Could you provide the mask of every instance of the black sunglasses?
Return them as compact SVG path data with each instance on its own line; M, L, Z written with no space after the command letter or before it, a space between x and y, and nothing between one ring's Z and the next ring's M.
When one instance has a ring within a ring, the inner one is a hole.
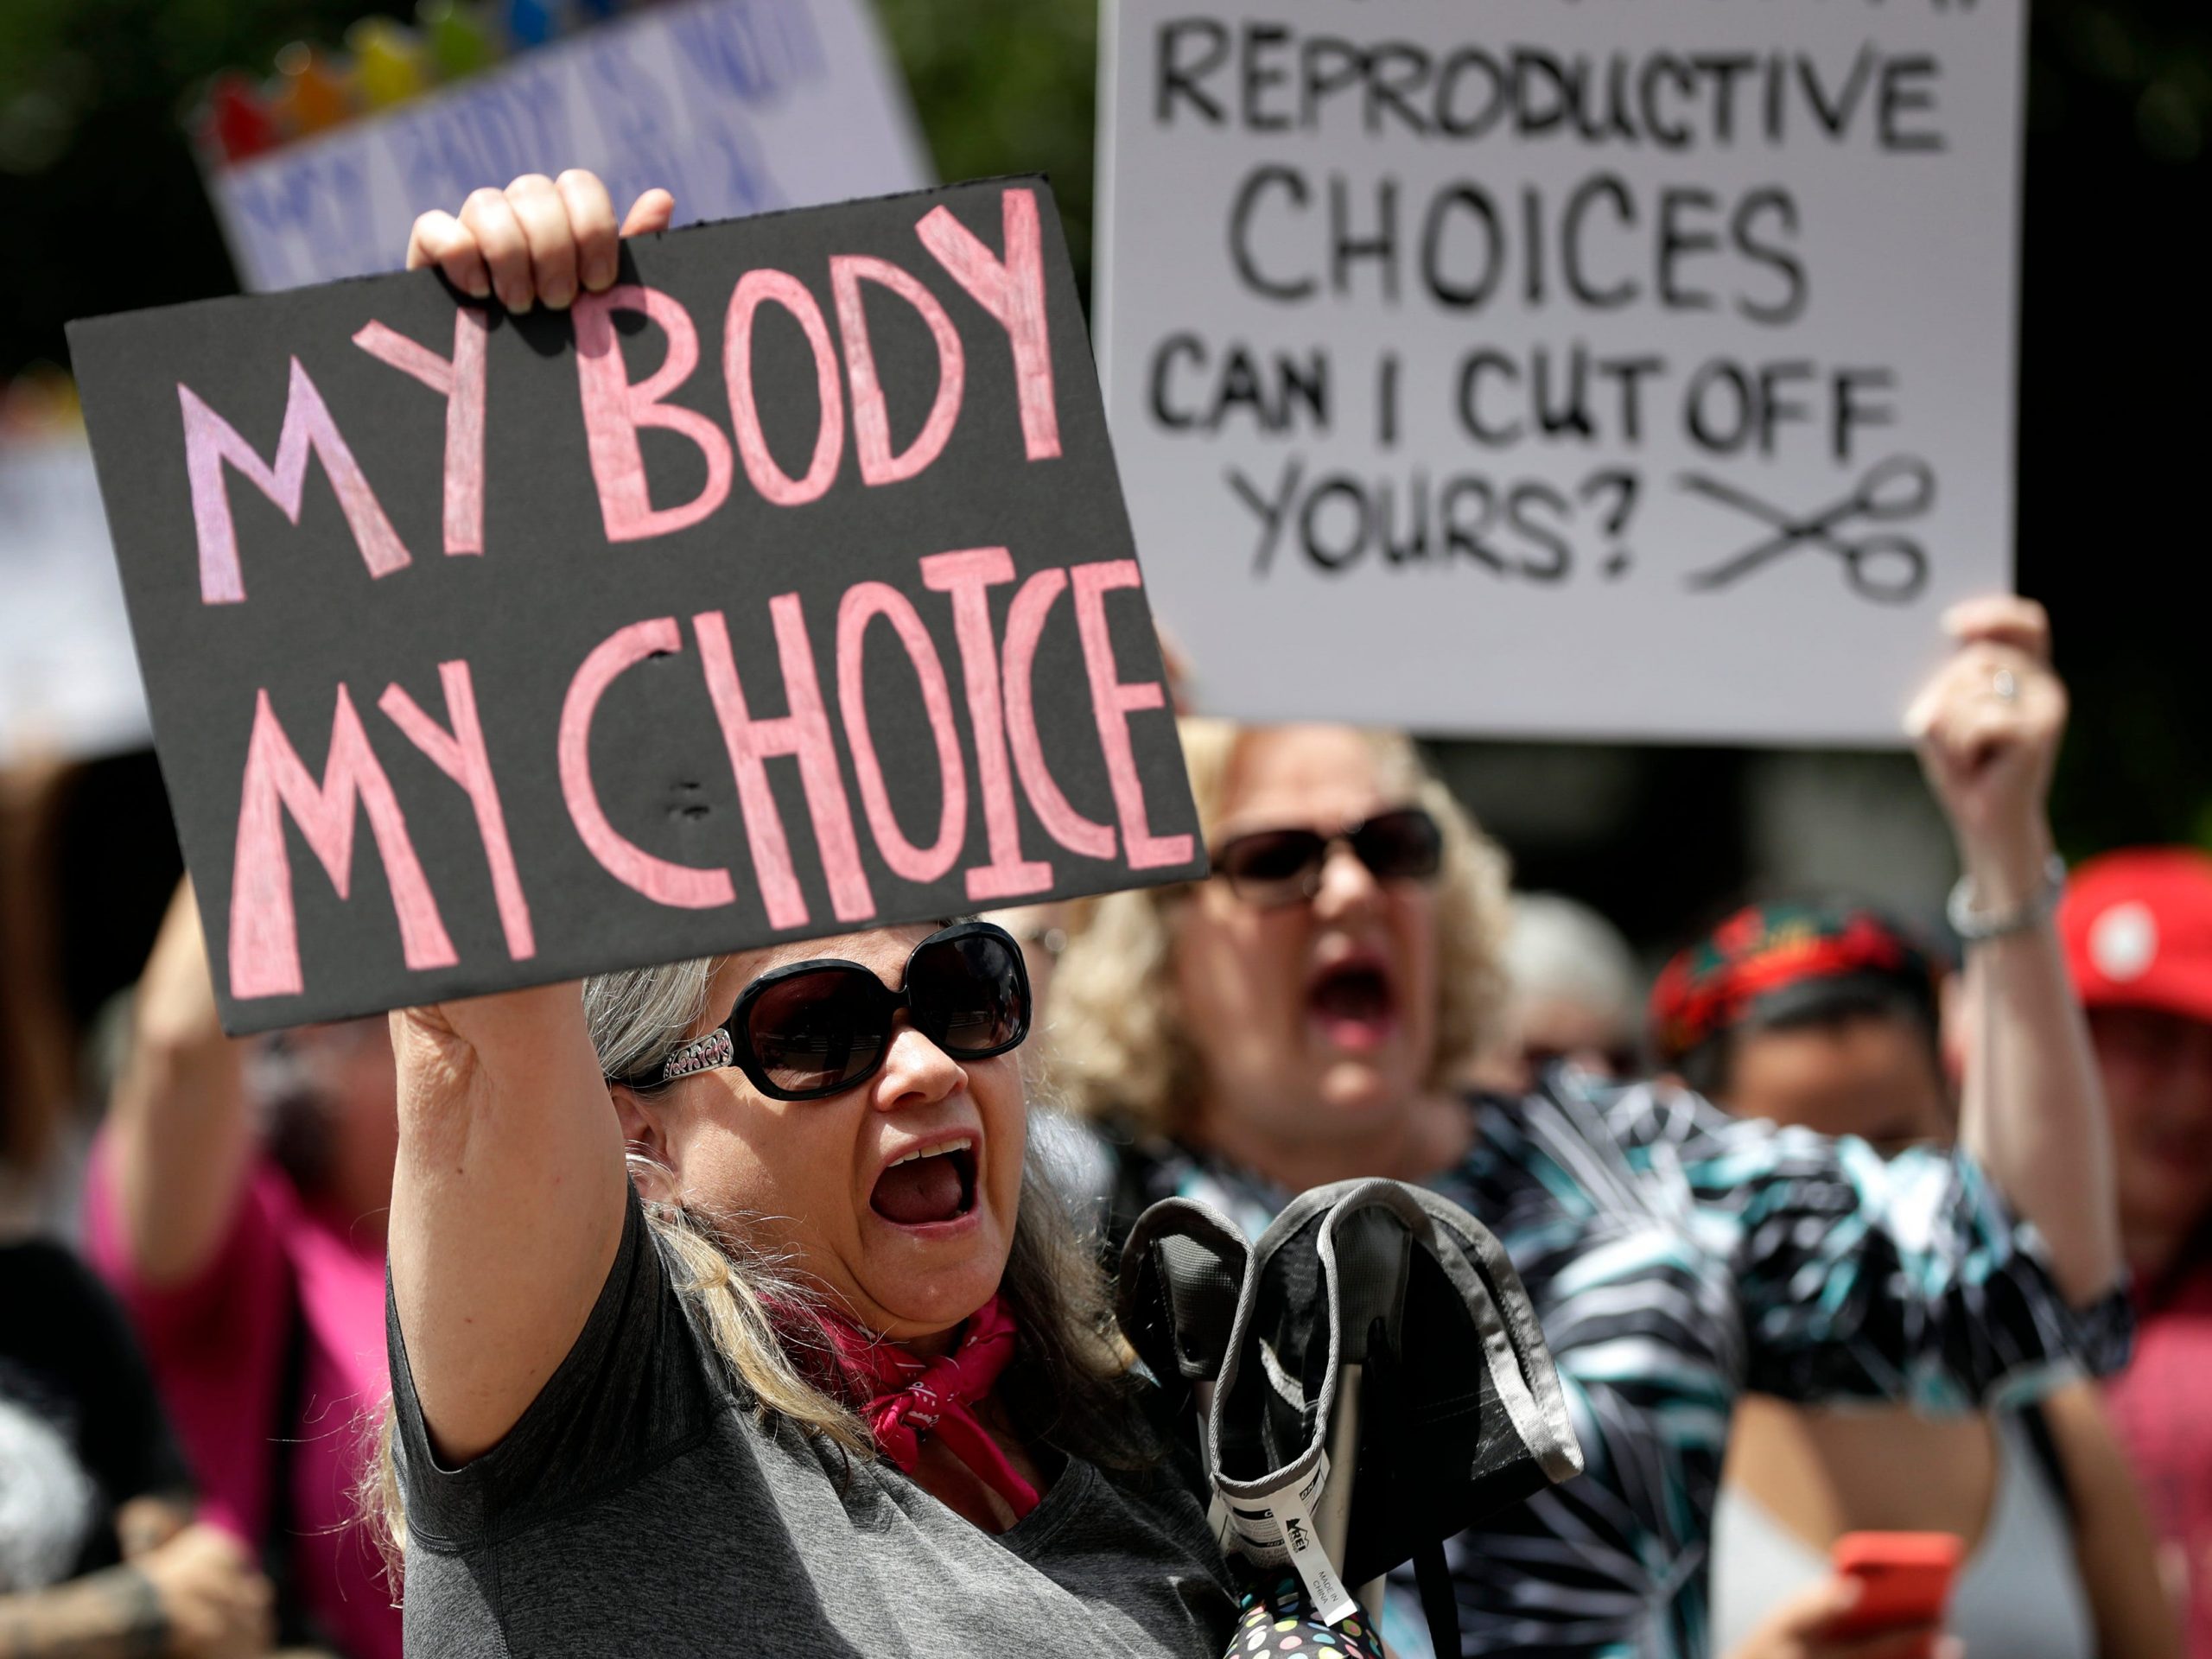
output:
M880 1071L890 1046L894 1019L903 1009L918 1031L954 1059L979 1061L1007 1052L1025 1040L1031 1020L1031 993L1021 950L1011 936L992 923L968 922L945 928L920 941L906 962L902 989L893 991L872 969L848 961L823 958L790 963L765 972L744 988L727 1020L714 1031L683 1045L652 1071L619 1080L634 1089L651 1089L703 1071L736 1066L762 1095L782 1101L818 1100L856 1087Z
M1212 873L1226 879L1238 899L1262 907L1279 907L1312 899L1319 891L1329 850L1342 841L1378 880L1425 880L1433 878L1441 868L1442 834L1435 820L1425 809L1414 806L1385 811L1330 836L1304 827L1255 831L1231 837L1211 853Z

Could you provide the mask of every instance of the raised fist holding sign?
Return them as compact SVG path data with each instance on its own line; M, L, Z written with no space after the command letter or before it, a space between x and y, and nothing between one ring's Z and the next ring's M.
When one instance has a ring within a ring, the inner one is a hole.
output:
M618 272L618 238L668 229L675 209L674 197L665 189L652 188L640 194L618 227L606 187L594 174L572 168L553 181L534 173L517 177L505 191L480 188L468 197L458 216L434 209L417 217L410 236L405 263L410 270L435 265L455 287L478 299L496 296L510 312L526 313L538 302L555 310L569 307L581 289L597 293L613 286Z

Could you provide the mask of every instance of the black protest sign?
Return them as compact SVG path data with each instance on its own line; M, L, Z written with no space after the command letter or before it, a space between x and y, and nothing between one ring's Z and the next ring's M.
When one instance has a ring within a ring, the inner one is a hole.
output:
M198 892L226 1027L236 1033L556 980L598 970L1194 875L1204 862L1070 269L1047 187L1020 179L709 226L626 243L620 284L562 313L461 303L435 274L385 276L78 323L71 340L172 804Z

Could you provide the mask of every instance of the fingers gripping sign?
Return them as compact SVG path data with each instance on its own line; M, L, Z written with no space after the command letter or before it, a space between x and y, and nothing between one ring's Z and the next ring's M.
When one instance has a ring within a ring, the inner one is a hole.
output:
M565 308L575 296L577 286L577 256L583 229L571 225L567 203L548 179L540 175L524 175L509 185L506 197L523 233L531 264L531 289L536 297L553 309Z
M577 168L563 172L553 182L575 239L575 268L581 285L588 291L601 292L613 284L618 270L617 230L613 207L606 189L596 175ZM674 204L664 191L649 192L659 221L639 228L664 228ZM631 212L633 220L647 199L642 198Z
M668 190L655 188L642 193L617 226L611 200L596 175L570 168L551 181L538 175L523 175L503 191L481 189L470 195L458 216L440 210L425 213L415 221L407 251L407 270L436 267L454 287L477 299L497 296L510 311L527 312L537 301L556 310L570 305L578 291L603 292L616 281L619 238L665 230L672 220L676 203Z

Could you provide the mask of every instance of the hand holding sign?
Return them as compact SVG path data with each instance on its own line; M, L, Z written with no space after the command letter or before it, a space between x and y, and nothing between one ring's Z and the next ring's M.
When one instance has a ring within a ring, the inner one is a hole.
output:
M539 175L523 175L502 192L486 188L472 194L458 217L435 209L420 215L412 227L405 262L410 271L435 264L454 286L480 300L494 292L510 312L526 312L536 299L556 309L566 308L582 289L602 293L616 281L619 255L613 208L603 182L587 170L571 168L552 181ZM620 237L665 230L672 220L676 203L668 190L655 188L641 193L620 226Z
M1064 249L1040 182L972 186L614 242L613 207L595 179L530 177L417 225L410 259L509 302L483 308L419 273L76 326L73 337L171 795L203 906L226 1027L235 1031L453 998L628 965L1195 874L1202 858ZM625 228L665 223L666 194L647 193ZM374 853L355 857L364 815Z

